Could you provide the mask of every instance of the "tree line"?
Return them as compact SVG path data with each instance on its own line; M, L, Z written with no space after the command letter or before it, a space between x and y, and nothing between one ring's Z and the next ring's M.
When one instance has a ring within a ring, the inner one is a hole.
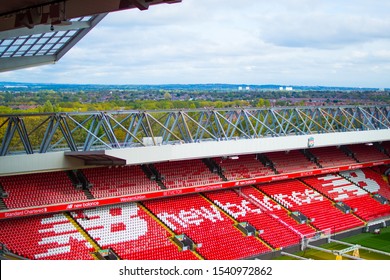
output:
M360 104L381 103L390 104L390 92L328 91L228 91L224 92L218 91L200 91L136 90L118 90L86 91L69 92L50 90L43 90L39 91L0 91L0 114L6 114L23 112L25 113L91 111L126 110L158 110L175 109L217 108L248 107L248 106L259 107L303 105L316 99L323 99L324 105L335 104L343 100L351 104Z

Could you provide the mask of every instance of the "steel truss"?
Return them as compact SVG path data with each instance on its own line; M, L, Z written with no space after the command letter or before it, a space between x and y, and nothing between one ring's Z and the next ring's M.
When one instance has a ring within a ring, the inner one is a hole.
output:
M4 156L17 153L24 153L28 154L58 151L86 151L127 148L154 145L167 145L179 143L191 143L207 141L224 141L238 139L251 139L267 137L274 137L357 131L390 129L390 106L343 106L341 107L305 107L243 108L182 110L148 111L122 111L100 112L35 114L15 115L0 115L0 156Z

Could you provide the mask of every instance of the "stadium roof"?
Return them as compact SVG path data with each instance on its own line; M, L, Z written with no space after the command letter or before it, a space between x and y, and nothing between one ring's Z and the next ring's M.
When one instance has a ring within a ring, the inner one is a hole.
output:
M166 3L174 3L181 2L181 0L14 0L0 2L0 72L8 71L22 68L47 64L56 62L103 19L107 13L126 9L137 8L141 10L146 10L151 5Z
M317 147L335 146L388 141L390 129L390 106L331 106L329 107L285 107L263 108L234 108L216 109L212 108L177 110L91 112L0 115L0 175L30 172L34 171L79 169L96 165L128 165L213 157L296 150Z
M50 26L41 26L34 29L27 29L17 30L12 32L0 33L0 72L19 69L31 66L37 66L56 62L93 28L106 14L99 14L101 15L84 17L77 19L71 20L71 25L61 26L57 27L52 31ZM8 38L3 38L9 33L22 34L19 36Z

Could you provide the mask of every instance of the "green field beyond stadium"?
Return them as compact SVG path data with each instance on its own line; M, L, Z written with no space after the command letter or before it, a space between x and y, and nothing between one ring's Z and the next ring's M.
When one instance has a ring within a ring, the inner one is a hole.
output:
M355 244L389 253L390 253L390 227L380 229L380 234L368 233L364 233L354 236L340 240L347 243ZM322 260L336 260L336 255L313 249L307 249L293 255L309 259ZM374 252L364 249L359 249L360 258L370 260L390 260L390 256ZM331 243L325 244L319 247L326 249L331 250L342 250L348 248L349 246L332 242ZM293 260L293 257L283 256L275 259L279 260ZM349 259L343 256L343 260L347 260ZM352 251L347 254L352 255Z

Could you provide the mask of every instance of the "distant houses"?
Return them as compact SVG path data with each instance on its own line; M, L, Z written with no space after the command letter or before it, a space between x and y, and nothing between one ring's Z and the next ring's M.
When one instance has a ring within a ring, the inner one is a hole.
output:
M280 87L279 88L280 91L285 91L283 90L288 91L293 91L293 87L289 87L287 85L285 88L282 86Z

